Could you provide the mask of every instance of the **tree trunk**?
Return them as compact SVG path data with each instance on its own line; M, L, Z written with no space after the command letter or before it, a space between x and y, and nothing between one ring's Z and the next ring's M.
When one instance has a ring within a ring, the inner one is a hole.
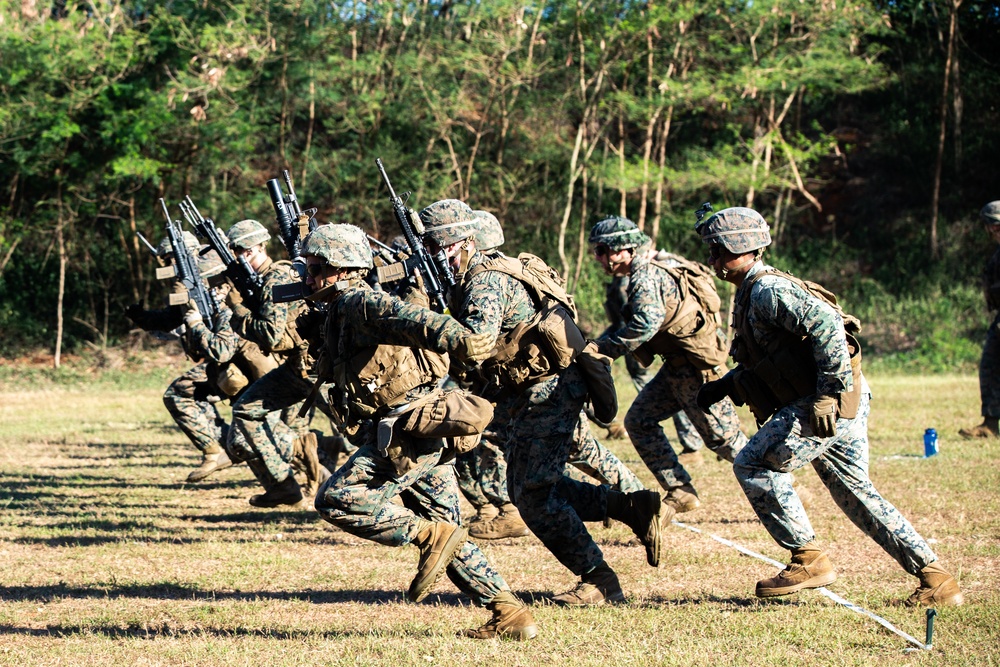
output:
M57 186L57 203L58 209L56 231L56 236L59 259L59 271L56 314L57 319L56 328L56 336L53 365L56 369L60 368L63 331L64 324L63 305L64 300L67 257L63 226L64 222L61 175L61 169L56 169L56 178L61 180Z
M939 259L938 225L941 181L946 136L948 105L948 98L955 40L958 9L962 0L952 0L949 4L949 25L942 88L942 95L939 110L939 126L938 151L935 166L932 194L932 205L930 229L930 249L932 259Z

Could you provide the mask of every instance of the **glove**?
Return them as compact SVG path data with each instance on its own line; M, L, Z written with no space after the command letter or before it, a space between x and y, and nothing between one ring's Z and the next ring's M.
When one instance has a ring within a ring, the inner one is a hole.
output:
M698 393L696 401L699 407L706 412L714 405L724 399L732 395L735 390L735 380L732 370L720 379L704 383Z
M461 339L455 349L454 353L458 360L464 362L474 362L483 360L489 358L494 347L495 340L492 334L486 333L470 334Z
M138 325L143 318L145 313L144 305L144 301L142 301L129 305L125 310L125 316L134 323Z
M828 438L836 435L836 425L838 396L834 395L818 394L810 409L810 425L815 436L822 438Z
M196 324L203 322L203 317L197 305L194 301L189 301L188 308L184 314L184 324L190 329Z
M233 309L237 306L241 305L243 301L242 295L238 289L230 289L226 295L226 302L230 309Z

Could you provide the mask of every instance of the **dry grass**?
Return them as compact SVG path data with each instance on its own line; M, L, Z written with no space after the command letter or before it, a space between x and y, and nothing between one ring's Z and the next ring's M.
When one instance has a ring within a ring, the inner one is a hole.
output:
M455 639L455 630L479 624L488 614L472 607L444 580L426 605L411 605L402 596L414 570L416 550L383 548L336 530L307 511L260 511L245 504L255 485L244 466L228 470L197 486L183 481L198 459L195 451L171 425L155 390L33 391L31 387L8 387L0 395L0 465L3 471L0 524L0 665L94 664L113 665L511 664L676 665L730 664L967 665L1000 664L1000 584L995 572L1000 554L1000 442L966 444L951 435L976 419L977 385L971 377L872 378L876 398L871 426L873 479L933 545L944 563L960 577L969 604L940 611L933 652L905 653L906 641L814 592L766 603L753 598L753 583L774 569L709 539L676 527L665 532L665 560L657 571L646 566L641 549L624 526L591 529L621 578L630 603L614 607L567 611L548 603L552 593L570 587L575 581L534 538L490 544L485 550L516 591L533 602L541 636L527 644ZM923 638L924 612L893 606L916 584L837 510L811 470L798 476L817 498L810 517L831 552L841 578L830 589L884 617L911 635ZM781 561L785 557L758 524L725 464L708 459L691 470L706 505L683 520ZM940 457L920 459L922 430L930 425L942 434ZM651 479L626 441L609 443L648 483Z

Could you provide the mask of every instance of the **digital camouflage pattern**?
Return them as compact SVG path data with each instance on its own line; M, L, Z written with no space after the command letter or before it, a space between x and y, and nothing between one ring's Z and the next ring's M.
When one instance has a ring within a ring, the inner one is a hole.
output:
M505 240L502 228L499 221L494 214L485 211L477 210L473 212L478 218L474 233L476 246L478 250L485 252L497 249L503 245Z
M570 479L564 475L587 390L581 372L574 363L562 372L530 385L498 406L498 414L510 416L507 423L501 426L507 463L507 486L509 495L527 525L563 565L579 576L593 569L603 561L603 555L584 525L584 521L601 521L605 517L608 487L589 484ZM476 333L487 333L497 337L534 316L537 309L525 285L513 277L498 271L488 270L467 276L457 291L453 311L458 320ZM476 252L470 260L470 268L485 260L482 253Z
M606 245L613 251L629 248L636 248L647 244L652 241L646 234L639 230L636 224L629 219L617 216L612 216L597 223L593 226L589 237L589 244L594 245Z
M917 575L922 568L937 559L935 555L906 519L878 493L868 477L869 455L867 424L870 407L870 392L862 374L862 395L857 417L853 419L837 418L835 436L827 438L813 437L809 417L813 396L803 398L781 408L750 440L736 458L734 472L755 512L771 536L787 550L800 547L815 539L815 534L792 484L792 472L810 462L837 504L852 521L897 561L909 573ZM751 288L747 316L758 342L780 333L808 337L819 369L817 392L836 393L849 389L853 382L842 319L833 308L784 278L767 276L752 283L745 280L740 289ZM747 277L765 268L761 262L748 271Z
M199 451L205 454L215 454L221 451L228 427L215 405L215 401L209 401L211 397L220 398L221 392L209 379L207 371L208 362L202 362L187 371L171 382L163 396L164 405L180 429L191 441Z
M625 322L624 315L628 299L629 276L614 276L606 285L604 307L610 325L601 335L609 334L623 327ZM704 442L685 413L681 411L671 416L683 454L698 451L704 446ZM655 375L654 367L644 368L630 352L624 356L626 370L638 394ZM664 261L669 265L671 261L668 253Z
M996 418L1000 417L1000 247L997 247L985 265L982 275L982 285L987 309L995 314L986 334L979 370L982 413L983 417ZM985 205L980 214L981 220L992 227L1000 224L1000 200Z
M373 257L365 232L356 226L348 224L329 224L319 226L304 238L301 252L303 256L313 256L321 258L330 266L338 268L373 268Z
M440 464L444 442L438 439L410 439L409 456L413 464L402 472L373 445L374 428L364 432L369 440L321 487L316 499L316 508L325 520L352 534L389 546L403 546L413 542L420 530L421 519L461 524L458 489L453 466ZM326 353L331 359L348 358L380 345L419 347L441 352L455 349L469 332L452 318L373 290L366 284L360 283L339 293L331 304L326 341ZM508 587L477 546L467 541L447 570L450 579L479 605L484 605ZM406 395L412 400L435 389L437 382L431 381ZM362 401L361 397L348 395L348 403ZM397 495L403 499L403 506L392 502ZM350 387L338 387L343 392Z
M231 226L226 234L233 249L239 250L248 249L261 244L266 244L270 238L270 234L265 227L255 220L251 219L247 219L238 222Z
M479 223L479 219L471 208L465 203L459 200L451 199L446 199L434 203L418 212L425 229L425 238L433 241L442 247L454 244L475 234Z
M173 254L173 249L169 237L164 237L156 247L156 256L162 260L169 260ZM197 252L201 246L196 236L192 233L188 231L182 231L182 237L186 248L193 252Z
M717 243L736 255L747 253L768 246L771 242L768 224L758 212L750 208L742 207L731 207L715 213L696 228L705 243L710 245Z
M667 358L656 375L641 390L624 418L625 427L636 450L665 490L690 483L690 476L680 463L660 423L678 412L684 412L708 448L730 462L747 441L739 426L739 419L732 401L727 398L714 405L706 412L697 406L697 393L704 383L719 376L715 371L701 371L679 353ZM680 305L681 301L678 285L667 271L651 263L647 257L639 255L632 260L623 325L618 330L604 334L596 342L599 352L615 358L628 354L655 336Z
M1000 200L987 203L980 211L980 220L987 225L995 225L1000 224Z

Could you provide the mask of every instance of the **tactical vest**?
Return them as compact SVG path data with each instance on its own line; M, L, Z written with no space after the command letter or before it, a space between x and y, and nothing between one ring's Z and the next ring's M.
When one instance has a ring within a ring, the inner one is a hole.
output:
M856 418L861 394L861 348L855 336L860 330L860 321L843 311L833 294L817 283L801 279L769 266L746 279L741 289L741 295L734 307L733 319L735 332L731 349L731 356L743 369L735 375L738 394L750 408L760 425L785 405L816 393L817 370L812 348L808 339L783 330L769 338L764 347L757 343L746 315L753 284L763 276L778 276L789 281L833 308L843 318L853 377L853 389L838 397L838 416L850 419Z
M720 300L708 268L696 263L676 257L676 266L671 266L657 259L650 260L650 264L664 271L677 283L680 296L680 302L672 315L666 318L655 335L632 353L642 365L647 367L652 363L654 354L659 354L665 358L682 358L701 370L709 370L725 364L729 351L725 337L721 331Z

